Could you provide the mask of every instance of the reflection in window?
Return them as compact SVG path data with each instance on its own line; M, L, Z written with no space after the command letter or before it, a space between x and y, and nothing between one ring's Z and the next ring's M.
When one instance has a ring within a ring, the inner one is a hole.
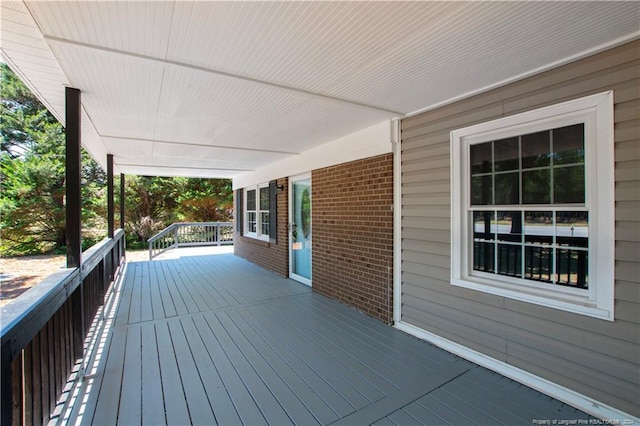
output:
M494 272L501 275L518 277L530 280L582 288L588 288L588 213L580 211L506 211L473 211L474 233L473 269L477 271Z
M251 212L247 212L247 214L248 232L253 233L257 232L256 231L256 212L255 211Z
M514 137L470 145L470 200L474 225L473 270L580 288L588 288L587 264L588 244L588 214L585 210L584 123ZM577 211L564 210L560 205L576 205Z
M268 239L270 230L269 218L270 202L269 186L261 186L250 189L246 189L246 202L245 209L246 224L245 232L250 236L255 238Z
M257 223L256 202L256 190L246 190L246 208L247 232L252 233L256 232Z
M522 168L525 169L547 167L550 165L551 140L549 131L540 132L521 136L522 150Z
M495 271L494 265L495 259L494 251L495 230L495 216L494 212L488 211L477 211L473 213L474 231L473 267L474 270L489 272Z
M470 146L470 171L471 205L562 204L585 203L585 175L584 124L578 124L506 139L481 143Z
M519 180L519 173L511 173L497 174L495 177L495 204L500 205L519 204L520 197Z
M555 204L576 203L584 203L585 199L585 191L584 166L580 166L573 166L554 168L554 192L553 192Z
M264 235L268 235L270 230L269 213L267 212L262 212L260 213L261 221L261 234Z
M517 137L496 141L494 143L494 172L518 170L520 168L519 163L520 152L519 147L519 139Z
M246 207L247 211L255 211L256 209L256 190L248 190L246 194L247 194Z
M260 190L260 210L265 211L265 210L269 210L269 187L261 187Z

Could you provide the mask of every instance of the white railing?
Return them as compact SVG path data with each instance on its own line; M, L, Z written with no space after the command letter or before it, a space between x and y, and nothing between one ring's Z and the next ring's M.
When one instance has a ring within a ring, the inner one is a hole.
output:
M148 240L149 248L149 259L153 261L153 258L166 251L174 248L192 246L223 245L233 244L233 223L229 222L179 222L171 225Z

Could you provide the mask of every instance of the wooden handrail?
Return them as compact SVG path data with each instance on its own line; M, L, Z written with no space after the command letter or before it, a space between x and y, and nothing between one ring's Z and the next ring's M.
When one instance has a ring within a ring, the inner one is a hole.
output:
M0 329L2 389L0 395L2 424L40 424L48 422L67 380L78 360L82 360L84 355L84 342L90 325L103 303L110 284L118 274L125 255L125 244L124 231L120 229L114 234L114 238L107 238L83 253L83 263L81 268L69 268L54 273L2 308L2 324Z

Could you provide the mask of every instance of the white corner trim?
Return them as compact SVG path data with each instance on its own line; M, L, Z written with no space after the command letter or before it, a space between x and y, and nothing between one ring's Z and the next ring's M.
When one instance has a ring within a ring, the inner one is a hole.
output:
M496 359L405 322L398 321L394 324L397 329L433 344L440 348L525 385L605 421L614 420L619 422L609 424L640 424L640 419L622 411L558 384Z
M270 164L260 169L239 175L233 179L233 190L283 177L291 176L308 172L321 168L393 152L391 121L386 119L385 121L342 137L301 153Z
M402 154L401 143L400 120L394 120L391 127L393 146L393 228L393 319L395 324L401 321L401 295L402 276L401 272L402 264L401 250L402 244Z

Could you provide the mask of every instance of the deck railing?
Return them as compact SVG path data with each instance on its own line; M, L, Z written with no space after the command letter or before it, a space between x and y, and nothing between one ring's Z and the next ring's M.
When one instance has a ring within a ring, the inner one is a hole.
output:
M54 273L10 303L2 308L1 345L1 425L17 425L46 424L53 418L60 398L67 390L70 376L81 374L87 335L91 325L112 288L112 284L120 274L125 254L124 230L118 230L112 239L107 238L83 253L81 268L70 268Z
M148 240L149 248L149 258L150 260L166 251L174 248L192 246L225 245L228 244L233 244L233 223L227 222L179 222L171 225Z

